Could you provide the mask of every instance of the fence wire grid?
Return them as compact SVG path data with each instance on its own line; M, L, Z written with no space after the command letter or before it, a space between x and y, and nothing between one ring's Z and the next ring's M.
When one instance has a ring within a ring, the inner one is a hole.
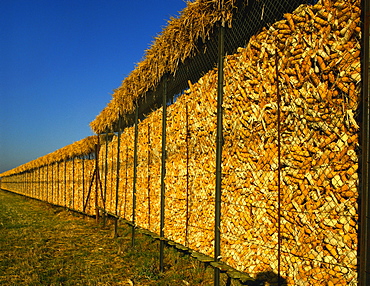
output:
M363 51L361 4L360 0L342 1L271 1L253 1L247 6L240 4L231 28L226 28L224 64L223 102L222 181L220 240L221 255L218 259L238 270L250 274L253 278L276 285L359 285L359 250L360 156L362 71L361 62ZM165 158L165 188L164 237L213 257L215 244L215 204L218 70L216 66L219 46L217 28L212 39L201 48L206 52L180 65L177 74L165 77L157 90L150 91L147 95L159 98L166 89L170 103L166 109L166 128L162 130L162 107L140 118L136 124L113 133L101 134L99 153L52 164L2 179L2 188L93 215L97 208L116 215L157 234L161 233L161 162ZM162 154L162 132L166 132L166 153Z

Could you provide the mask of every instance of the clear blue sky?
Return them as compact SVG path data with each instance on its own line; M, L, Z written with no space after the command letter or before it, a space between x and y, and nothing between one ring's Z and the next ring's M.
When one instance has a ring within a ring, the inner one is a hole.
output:
M187 5L183 0L28 0L0 0L0 7L0 173L37 158L93 134L88 125L110 100L113 90L120 86L121 82L134 68L141 59L154 38L164 27L171 16L176 16Z

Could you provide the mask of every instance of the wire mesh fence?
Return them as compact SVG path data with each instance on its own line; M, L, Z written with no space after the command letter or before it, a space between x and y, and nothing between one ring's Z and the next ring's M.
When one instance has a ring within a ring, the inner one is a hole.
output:
M90 214L95 214L96 208L118 216L158 234L163 230L165 237L213 257L215 250L215 230L220 232L221 261L262 281L277 285L358 285L359 252L360 144L359 140L361 116L358 111L361 100L361 1L328 1L253 1L248 7L240 4L231 28L226 29L223 94L223 114L221 225L218 230L215 224L216 150L218 71L216 67L218 45L216 29L210 41L201 45L203 53L181 65L177 74L164 78L157 90L149 91L147 97L160 98L166 84L171 103L166 110L166 153L162 157L162 108L141 116L134 126L127 127L117 133L102 134L97 163L92 155L55 163L2 179L2 187L23 194ZM165 159L165 197L161 197L161 159ZM164 229L160 230L161 220L161 200L165 200L164 217Z

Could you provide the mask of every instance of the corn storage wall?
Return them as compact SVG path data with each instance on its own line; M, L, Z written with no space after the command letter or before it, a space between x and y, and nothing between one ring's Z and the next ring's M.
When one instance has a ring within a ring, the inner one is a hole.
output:
M224 79L221 220L221 261L256 278L272 281L278 276L288 285L357 285L359 261L359 183L360 121L359 108L362 84L361 67L361 1L332 1L326 0L313 5L302 5L250 38L247 45L224 57ZM162 155L165 160L165 186L164 237L211 256L215 253L215 208L217 101L218 69L208 70L197 82L187 82L188 87L166 110L166 153L162 154L162 107L137 121L137 126L127 127L117 133L107 132L100 135L98 159L93 156L71 157L2 177L2 188L95 215L97 207L160 234L161 172Z

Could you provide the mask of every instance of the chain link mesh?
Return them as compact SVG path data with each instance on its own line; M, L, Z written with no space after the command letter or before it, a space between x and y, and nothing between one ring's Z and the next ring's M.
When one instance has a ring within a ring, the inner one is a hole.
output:
M232 26L226 30L224 81L221 228L221 261L262 281L275 285L358 285L359 169L359 107L361 87L361 19L360 0L340 1L277 1L265 0L237 6ZM199 44L200 54L179 65L177 72L164 78L156 90L147 92L147 98L161 99L166 85L170 104L167 109L167 125L165 193L165 237L213 257L214 246L215 218L217 74L218 28L214 29L210 41ZM160 215L162 108L155 106L150 114L141 115L138 127L137 166L134 165L135 126L125 128L120 136L120 155L117 163L118 142L116 133L102 143L99 154L99 166L101 185L97 190L93 179L96 174L94 156L59 162L2 179L2 187L50 202L94 214L96 194L100 207L140 226L160 234ZM135 178L136 206L133 205ZM116 180L120 180L117 198L116 191ZM118 211L115 203L118 198ZM134 179L134 167L137 175Z

